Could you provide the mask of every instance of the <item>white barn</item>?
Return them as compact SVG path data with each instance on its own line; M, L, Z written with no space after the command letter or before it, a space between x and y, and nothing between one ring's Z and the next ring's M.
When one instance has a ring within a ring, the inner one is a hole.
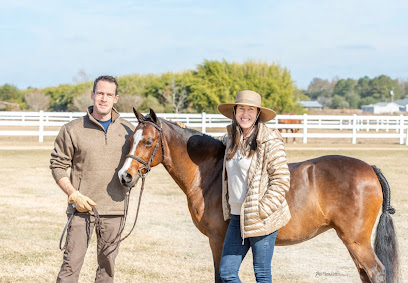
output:
M406 99L400 99L395 101L395 103L397 103L400 107L400 112L408 112L408 98L404 98Z
M321 109L324 107L317 101L298 101L298 102L302 108L306 108L310 109L312 108L317 109Z
M365 105L361 107L363 111L363 112L367 112L375 114L391 113L392 114L396 112L400 112L400 105L394 102L379 102L375 104L373 104Z

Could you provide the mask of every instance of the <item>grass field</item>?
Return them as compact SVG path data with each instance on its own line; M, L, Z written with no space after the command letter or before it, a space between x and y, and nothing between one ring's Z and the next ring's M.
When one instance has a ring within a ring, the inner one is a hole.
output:
M54 282L62 260L62 254L58 247L59 239L66 220L65 212L66 198L54 182L48 168L50 150L8 150L2 149L0 156L0 282ZM117 261L116 282L213 282L212 258L207 238L196 229L191 220L184 195L161 165L153 169L147 179L138 223L132 235L122 243ZM378 166L387 178L392 190L391 203L397 210L393 217L397 232L400 247L402 279L405 283L408 267L408 193L406 184L408 175L408 147L398 145L352 145L348 144L288 145L287 152L290 163L329 154L340 154L355 157ZM276 248L272 265L274 282L359 282L357 271L345 247L338 238L335 232L331 230L309 241L296 245ZM93 282L96 266L95 240L94 236L81 273L80 282ZM240 275L243 282L255 282L252 269L251 254L248 254L242 266ZM138 190L132 191L132 198L129 225L133 219ZM28 140L15 143L6 142L0 145L28 145ZM46 147L51 145L45 142Z

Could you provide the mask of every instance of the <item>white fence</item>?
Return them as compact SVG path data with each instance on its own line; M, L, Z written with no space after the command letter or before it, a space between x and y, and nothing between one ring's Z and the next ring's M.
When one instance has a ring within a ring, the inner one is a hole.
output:
M279 115L273 120L267 123L268 127L283 129L299 129L298 133L287 132L289 133L282 132L283 137L293 138L294 137L302 139L303 143L307 143L309 138L350 139L353 144L356 144L357 140L361 138L390 139L399 139L399 143L408 145L408 116L366 116L350 115L346 116L330 115L305 115ZM0 112L0 136L39 136L39 142L43 142L44 136L56 136L59 130L45 130L44 127L53 127L59 128L64 124L86 114L83 112L41 112ZM222 131L231 121L220 114L209 114L205 113L197 114L187 114L159 113L158 116L168 120L180 121L184 123L189 127L201 129L201 132L216 136L223 134ZM121 117L125 118L136 125L137 121L133 113L122 113ZM279 123L279 119L296 120L300 120L301 124L283 124ZM19 127L35 127L35 130L15 130ZM13 130L3 130L11 126Z

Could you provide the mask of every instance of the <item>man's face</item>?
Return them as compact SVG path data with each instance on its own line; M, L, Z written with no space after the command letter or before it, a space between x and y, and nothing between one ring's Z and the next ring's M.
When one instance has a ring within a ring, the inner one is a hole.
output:
M95 92L91 92L91 98L94 102L93 115L96 119L101 120L109 114L108 120L110 118L110 114L114 103L118 102L118 97L119 96L115 95L116 91L116 86L114 83L106 81L98 81L98 82L95 88Z

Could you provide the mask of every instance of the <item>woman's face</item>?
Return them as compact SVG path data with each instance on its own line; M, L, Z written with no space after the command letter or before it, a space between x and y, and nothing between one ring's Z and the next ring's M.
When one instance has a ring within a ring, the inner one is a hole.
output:
M254 106L241 105L237 105L236 109L236 113L235 117L238 123L241 127L244 135L248 134L248 133L252 127L256 120L258 112L258 108Z

